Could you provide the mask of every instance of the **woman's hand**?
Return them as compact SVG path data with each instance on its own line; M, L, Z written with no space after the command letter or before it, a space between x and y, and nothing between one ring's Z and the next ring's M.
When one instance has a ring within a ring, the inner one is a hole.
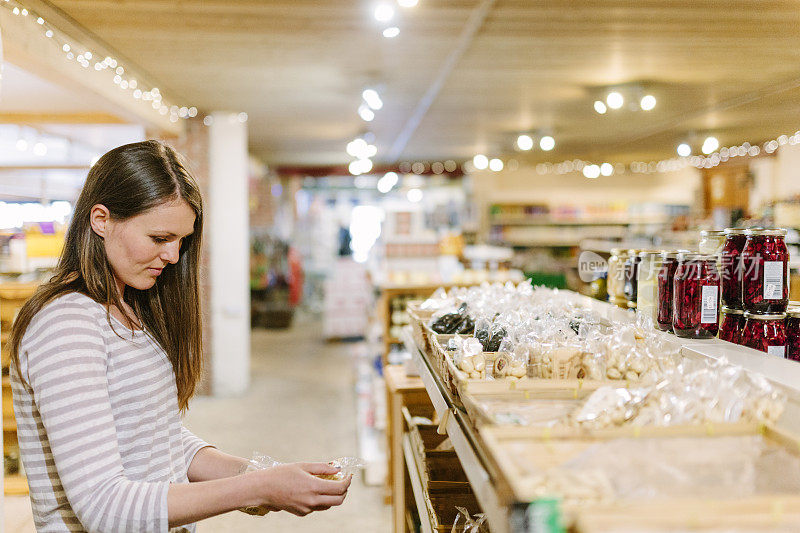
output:
M246 475L258 476L255 485L260 501L258 505L269 510L285 510L298 516L304 516L313 511L325 510L342 504L351 482L352 475L340 481L319 479L316 475L332 475L338 473L338 469L324 463L289 463L254 472Z

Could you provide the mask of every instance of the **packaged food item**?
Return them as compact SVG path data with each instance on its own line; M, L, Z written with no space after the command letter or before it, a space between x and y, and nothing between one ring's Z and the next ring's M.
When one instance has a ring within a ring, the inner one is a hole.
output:
M672 331L673 311L673 289L674 277L678 264L678 251L666 251L661 253L661 265L657 279L657 297L658 301L656 323L659 330L666 331Z
M725 243L726 235L724 231L718 230L704 230L700 232L700 239L698 247L699 254L710 255L716 255L720 253Z
M639 254L640 250L628 250L628 255L624 265L624 274L623 293L629 308L635 308L636 306L638 291L638 268L641 261Z
M679 258L679 263L675 273L673 289L673 330L677 336L687 338L708 338L715 337L718 331L720 288L720 279L715 256L690 253L682 253Z
M636 305L637 313L649 316L654 322L657 318L658 296L658 275L661 268L662 252L644 251L639 254L640 260L637 273L637 292Z
M364 468L365 464L363 460L355 457L340 457L329 462L330 465L340 469L338 473L329 475L318 475L317 477L323 479L339 481L345 479L349 475L355 475L360 469ZM267 469L284 463L259 452L254 452L247 464L241 469L240 474L260 470ZM262 507L258 506L249 506L238 510L247 514L258 516L265 516L269 511Z
M744 312L745 324L741 337L741 344L782 358L786 357L787 340L785 324L786 313L772 314L759 314Z
M744 310L753 313L768 314L785 312L788 305L788 250L784 240L787 230L779 229L751 229L746 231L746 242L741 255L742 259L742 297Z
M741 337L745 323L744 311L740 309L735 309L723 305L721 316L722 315L718 338L736 344L742 344Z
M786 325L787 347L787 358L794 361L800 361L800 307L789 307L787 314Z
M456 310L441 310L434 314L429 325L434 332L440 334L471 334L474 330L474 322L467 312L468 307L466 303L461 303Z
M616 305L621 305L627 308L627 302L624 291L624 266L628 256L627 251L616 248L611 250L611 255L608 262L607 287L610 302Z
M722 305L732 309L742 309L742 276L743 272L742 263L742 254L747 238L745 234L746 229L734 228L729 228L725 230L725 242L720 253L720 259L722 283Z

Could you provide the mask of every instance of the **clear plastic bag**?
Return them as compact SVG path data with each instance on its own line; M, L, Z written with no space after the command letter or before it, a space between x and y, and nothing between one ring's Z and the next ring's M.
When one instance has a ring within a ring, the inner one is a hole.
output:
M468 510L462 507L456 507L457 513L453 525L451 529L451 533L488 533L488 530L484 526L486 519L485 515L481 513L478 513L471 517Z

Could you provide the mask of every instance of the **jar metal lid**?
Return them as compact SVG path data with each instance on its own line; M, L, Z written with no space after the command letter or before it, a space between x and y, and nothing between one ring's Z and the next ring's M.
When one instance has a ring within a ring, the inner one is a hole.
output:
M645 250L639 252L639 257L643 259L645 258L652 257L657 257L661 255L661 251Z
M660 252L662 259L677 259L679 255L681 252L677 250L664 250Z
M726 314L741 315L745 313L743 310L730 307L726 306L722 306L722 307L721 311Z
M622 249L620 248L611 248L610 250L610 254L613 255L619 255L622 251Z
M786 229L778 228L767 229L763 228L753 228L746 230L745 235L752 236L750 235L761 236L784 236L788 233Z
M748 312L744 313L745 318L750 318L758 320L781 320L785 319L787 315L786 313L766 314L760 314Z
M690 261L715 261L718 259L717 255L711 254L705 254L694 252L682 252L677 255L680 262Z
M702 230L700 233L701 237L707 237L711 236L718 237L725 235L725 231L723 230Z
M791 308L787 309L787 316L789 316L795 318L800 317L800 307L794 307L796 308Z
M744 228L726 228L724 231L725 235L745 235L747 230Z

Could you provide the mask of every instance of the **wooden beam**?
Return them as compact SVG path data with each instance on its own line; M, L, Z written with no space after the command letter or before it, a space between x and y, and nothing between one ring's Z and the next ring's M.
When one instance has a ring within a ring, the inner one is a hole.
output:
M10 10L3 8L0 12L0 19L5 59L47 80L80 93L91 93L107 101L119 111L119 116L172 135L180 134L183 128L182 121L172 123L168 117L160 114L145 102L133 99L130 94L104 79L102 73L80 67L73 61L68 61L54 39L47 39L33 18L13 15ZM31 12L44 17L48 24L69 36L72 41L96 52L119 57L118 53L91 33L48 3L34 0L25 3ZM137 79L147 80L147 74L136 72ZM32 105L46 107L46 103L38 102ZM165 98L171 97L165 90Z
M41 165L0 165L0 171L14 171L37 170L88 170L91 166L88 164L63 164Z
M39 112L0 112L0 124L122 124L130 122L110 113L98 112L85 112L63 113Z

